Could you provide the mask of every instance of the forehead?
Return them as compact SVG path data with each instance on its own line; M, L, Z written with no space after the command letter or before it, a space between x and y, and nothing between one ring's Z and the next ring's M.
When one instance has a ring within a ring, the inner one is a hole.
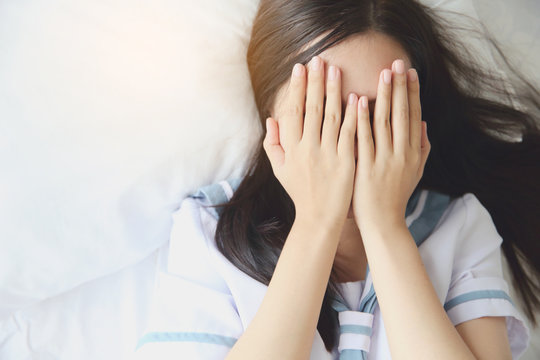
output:
M404 60L406 69L411 68L410 60L406 52L398 42L389 36L376 32L371 31L365 33L353 35L320 53L319 56L324 60L326 70L329 65L339 66L342 76L342 87L341 92L343 108L347 102L348 94L353 92L359 96L368 96L370 110L373 111L377 91L380 72L385 68L390 69L394 60L399 59ZM276 112L276 105L282 101L287 92L287 82L277 92L272 113ZM303 52L326 36L330 32L326 32L305 45L299 52Z
M325 61L326 69L330 65L334 65L340 68L342 76L342 99L345 104L349 92L353 92L360 96L366 95L370 101L375 100L377 92L379 77L381 71L386 68L391 69L392 63L395 59L400 59L404 60L406 69L410 68L411 64L406 52L399 43L389 36L375 32L367 32L369 33L358 34L350 37L336 45L327 49L318 55ZM314 42L319 41L316 38Z

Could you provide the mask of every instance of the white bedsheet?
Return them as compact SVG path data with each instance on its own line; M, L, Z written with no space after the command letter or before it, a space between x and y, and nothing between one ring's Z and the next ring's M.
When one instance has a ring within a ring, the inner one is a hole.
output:
M126 359L135 347L136 341L144 327L151 294L153 289L158 249L142 261L112 274L89 282L65 293L28 307L0 320L0 360L55 360L59 359L96 360Z

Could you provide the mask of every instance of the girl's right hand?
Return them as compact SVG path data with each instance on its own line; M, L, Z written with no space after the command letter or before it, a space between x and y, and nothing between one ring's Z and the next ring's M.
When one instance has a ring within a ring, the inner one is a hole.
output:
M358 97L350 93L343 123L341 125L341 76L338 67L330 66L328 70L326 105L324 104L325 80L324 61L316 55L309 64L309 71L301 64L296 64L283 100L275 105L275 119L271 117L266 120L267 133L263 142L263 146L270 161L274 173L295 204L296 217L313 224L332 226L341 226L345 220L352 198L355 170L354 144L356 130ZM324 122L322 122L324 105Z

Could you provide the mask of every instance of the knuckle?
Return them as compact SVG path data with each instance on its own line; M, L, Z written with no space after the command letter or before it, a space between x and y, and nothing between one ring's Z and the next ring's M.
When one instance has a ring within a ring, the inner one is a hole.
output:
M344 161L340 161L338 164L338 171L340 174L347 175L354 171L354 163L353 161L349 161L347 160L351 160L352 156L343 155L340 157L342 157Z
M340 118L337 113L332 112L330 112L326 114L324 121L330 124L331 125L336 125L340 119Z
M407 162L416 166L420 163L420 160L421 158L418 152L416 151L410 151L410 152L407 156Z
M328 81L327 84L327 93L331 94L335 94L339 96L341 92L341 89L335 81Z
M424 145L420 144L419 146L422 152L425 151L429 152L431 149L431 144L429 140L426 140L425 144Z
M319 157L317 151L313 148L315 147L308 147L305 154L305 157L308 165L311 167L315 166L319 161Z
M401 169L406 167L409 160L405 152L398 152L395 157L395 164Z
M356 107L352 105L347 103L344 110L344 117L347 119L352 118L350 117L356 118L358 114L357 112L357 108Z
M408 84L408 88L413 91L418 91L419 89L419 81L415 81L411 83L410 81Z
M287 115L296 117L304 115L303 114L303 107L298 104L294 104L290 106L289 106L286 111Z
M307 105L306 106L306 113L311 114L317 114L317 115L322 113L322 106L320 103L316 102L317 103L311 103Z
M288 85L286 89L282 90L279 92L277 97L276 102L286 102L286 99L298 92L302 91L302 84L296 79L291 79L291 81Z
M397 115L398 115L400 119L408 119L409 115L409 111L407 107L405 106L399 106L397 110Z
M327 92L335 92L337 89L337 85L335 81L336 80L330 80L330 79L328 76L325 81L326 85Z
M351 125L343 125L340 130L342 135L340 136L344 136L349 137L353 135L355 131L356 127L355 129L354 123L351 127Z
M358 140L363 143L366 143L371 141L371 135L368 134L364 132L360 133L358 135Z
M262 144L263 148L265 148L269 147L270 143L269 139L268 134L266 134L263 139Z
M392 92L392 88L390 84L385 84L385 85L381 87L380 91L382 96L389 100L391 97Z
M343 139L347 139L351 137L352 137L352 132L347 128L342 128L339 136L340 142L342 142L345 140Z
M304 79L296 77L295 77L291 75L288 91L300 89L303 84Z
M410 114L411 118L417 119L421 119L421 112L420 108L416 107L412 107L410 110Z
M395 85L404 86L408 85L407 84L407 80L406 76L402 76L404 75L400 76L395 76L393 80Z
M390 125L389 121L384 114L381 116L377 116L375 120L379 127L381 127L384 129L389 129Z
M303 137L301 144L301 148L299 149L301 154L301 156L303 156L307 158L314 157L318 156L318 147L311 141L306 141Z

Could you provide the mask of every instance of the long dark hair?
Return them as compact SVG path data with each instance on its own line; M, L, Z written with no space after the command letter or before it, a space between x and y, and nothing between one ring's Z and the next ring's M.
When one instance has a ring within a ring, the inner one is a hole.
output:
M539 309L540 251L539 247L540 223L537 217L540 213L540 158L539 91L507 62L498 45L488 37L505 62L514 91L510 91L505 80L496 73L487 71L450 30L450 24L431 9L413 0L262 0L254 21L247 56L252 85L262 127L272 108L279 88L285 84L295 63L307 63L315 55L353 35L370 31L386 34L401 44L419 75L423 118L428 124L431 152L418 187L437 191L456 197L472 192L488 210L503 240L502 247L527 316L536 327L535 311ZM262 136L246 174L231 200L223 205L216 231L217 247L234 265L253 278L265 284L269 283L285 240L293 224L295 213L293 202L274 175L269 161L262 147ZM328 351L332 349L338 341L337 315L329 304L338 289L333 270L324 299L317 327ZM301 52L307 44L328 31L327 35L314 45Z

